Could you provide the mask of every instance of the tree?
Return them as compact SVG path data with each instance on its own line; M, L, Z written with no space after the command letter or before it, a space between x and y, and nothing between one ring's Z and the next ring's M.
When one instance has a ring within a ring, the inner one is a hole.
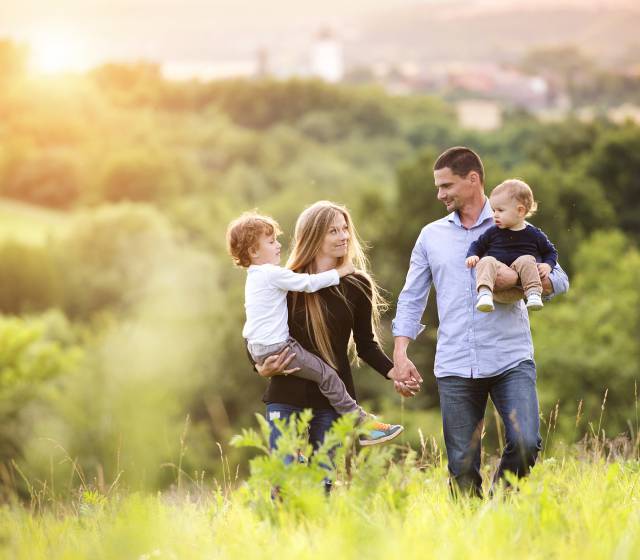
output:
M5 164L4 174L4 180L0 188L1 194L38 205L61 209L68 209L73 206L79 196L80 188L80 175L78 162L72 155L64 152L51 151L41 154L28 156L24 159L13 159Z
M550 303L532 321L543 410L549 410L559 400L562 412L559 420L565 435L570 437L575 423L578 402L583 401L584 418L595 425L596 431L604 391L608 389L606 430L608 435L614 435L628 428L627 421L634 416L633 407L634 383L640 383L640 348L637 340L640 327L640 253L620 231L595 233L591 238L580 246L573 259L575 272L569 293Z
M101 208L94 212L81 215L69 229L66 237L58 244L57 249L64 274L65 308L71 316L86 319L98 312L106 310L123 311L135 303L140 291L145 289L147 276L151 264L157 261L173 242L173 233L167 221L150 206L123 204L117 206Z
M640 181L640 128L633 124L629 123L621 127L605 131L597 140L591 154L584 157L588 163L588 170L600 183L604 189L616 212L616 218L622 230L633 236L635 240L640 240Z

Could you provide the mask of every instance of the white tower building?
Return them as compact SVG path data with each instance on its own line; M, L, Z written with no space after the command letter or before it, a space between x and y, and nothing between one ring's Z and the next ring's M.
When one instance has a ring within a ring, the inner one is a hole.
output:
M341 81L344 75L344 64L342 46L338 39L330 29L327 28L320 31L315 37L311 52L311 74L328 82L335 83Z

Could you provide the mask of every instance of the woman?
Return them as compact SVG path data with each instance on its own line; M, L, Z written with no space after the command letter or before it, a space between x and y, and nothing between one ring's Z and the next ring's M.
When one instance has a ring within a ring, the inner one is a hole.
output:
M323 289L315 293L290 293L288 298L290 334L305 348L321 357L336 369L351 396L357 400L350 367L349 348L352 336L357 355L387 379L392 377L393 364L380 347L377 334L380 316L384 304L375 281L368 275L368 263L358 239L351 217L346 208L327 201L320 201L305 210L300 216L296 224L293 246L287 267L296 272L317 273L335 268L349 258L355 266L357 273L344 277L338 286ZM314 450L322 444L325 435L338 415L314 383L294 376L278 375L294 372L285 368L293 357L284 352L268 358L258 370L261 376L272 378L263 399L267 406L267 418L271 427L270 446L274 448L279 434L274 419L285 419L310 407L313 413L309 434ZM406 395L413 394L411 390L396 383L396 390ZM381 424L380 429L385 429L388 425Z

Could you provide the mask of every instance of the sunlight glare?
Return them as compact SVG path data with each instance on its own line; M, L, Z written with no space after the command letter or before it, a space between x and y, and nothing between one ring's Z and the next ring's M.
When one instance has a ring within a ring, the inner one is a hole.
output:
M78 71L87 68L84 59L84 49L82 43L70 33L40 31L30 40L31 52L31 65L34 72L45 74L54 74L69 71Z

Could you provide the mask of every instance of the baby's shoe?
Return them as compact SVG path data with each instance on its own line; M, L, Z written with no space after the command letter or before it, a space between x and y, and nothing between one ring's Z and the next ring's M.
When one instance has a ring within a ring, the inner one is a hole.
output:
M535 311L543 309L543 303L540 294L536 293L530 293L527 297L526 307L530 310Z
M494 306L492 294L491 292L484 292L479 294L477 298L476 309L482 312L490 312L494 311Z

